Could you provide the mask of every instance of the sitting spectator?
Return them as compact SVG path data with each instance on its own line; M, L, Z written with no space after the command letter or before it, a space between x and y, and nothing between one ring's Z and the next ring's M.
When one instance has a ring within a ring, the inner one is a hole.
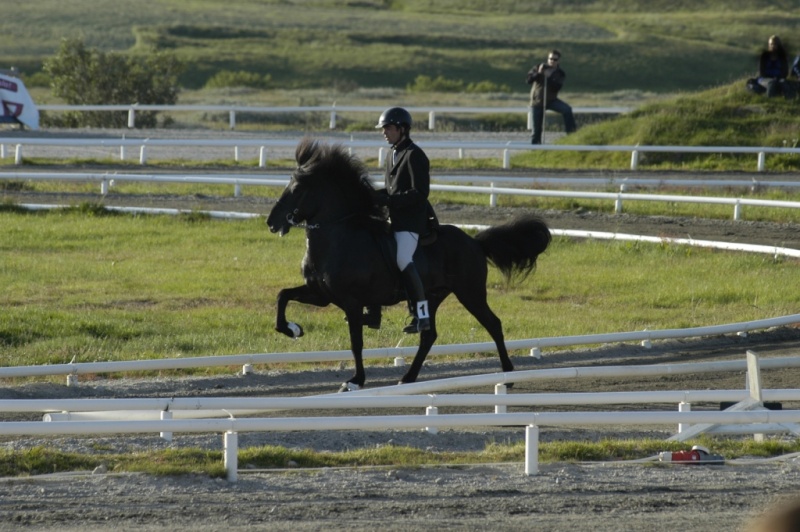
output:
M759 61L758 78L748 79L747 88L757 94L765 94L769 97L783 95L787 98L793 97L794 93L791 85L787 81L789 70L787 54L780 39L776 34L768 39L768 49L762 52Z

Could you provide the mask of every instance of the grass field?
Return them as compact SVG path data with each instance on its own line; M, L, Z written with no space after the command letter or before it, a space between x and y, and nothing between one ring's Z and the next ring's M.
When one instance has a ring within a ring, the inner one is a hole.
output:
M0 244L0 285L5 286L0 335L4 366L153 358L350 348L341 310L290 304L289 319L302 324L308 334L299 342L273 332L275 296L280 288L301 284L299 266L305 244L302 232L294 231L282 239L270 234L261 220L215 221L191 215L181 217L112 215L76 210L24 215L9 209L0 213L5 238ZM490 304L503 321L507 339L575 335L633 330L693 327L774 317L794 313L800 300L795 292L784 289L796 280L797 261L671 245L584 241L558 238L541 258L537 273L520 285L507 286L494 268L488 282ZM448 298L439 310L439 344L490 341L486 333L454 298ZM396 345L408 315L397 305L386 312L384 328L365 334L365 348Z

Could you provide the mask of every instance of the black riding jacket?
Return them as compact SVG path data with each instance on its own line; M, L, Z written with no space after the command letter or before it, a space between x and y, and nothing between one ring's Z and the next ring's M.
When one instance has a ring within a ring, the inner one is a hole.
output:
M430 187L430 164L427 155L410 138L406 138L395 146L386 161L385 176L385 184L389 197L388 207L393 231L408 231L421 234L426 233L427 219L427 203Z

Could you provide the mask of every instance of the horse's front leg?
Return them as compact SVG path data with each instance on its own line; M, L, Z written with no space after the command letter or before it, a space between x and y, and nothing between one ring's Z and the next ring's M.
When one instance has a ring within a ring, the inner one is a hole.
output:
M420 341L418 349L413 361L409 368L401 379L398 384L412 383L416 381L423 364L430 350L438 337L436 330L435 315L435 309L432 305L429 310L430 316L430 330L420 332Z
M323 307L330 304L330 300L314 288L308 285L303 285L292 288L282 289L279 293L277 299L277 304L276 323L275 330L284 334L292 338L298 338L304 335L302 327L294 322L287 322L285 314L287 305L289 301L296 301L300 303Z
M355 367L355 373L350 379L341 385L339 392L353 391L357 390L364 386L365 380L365 373L363 361L363 349L362 306L358 305L349 309L345 309L350 336L351 350L353 355Z

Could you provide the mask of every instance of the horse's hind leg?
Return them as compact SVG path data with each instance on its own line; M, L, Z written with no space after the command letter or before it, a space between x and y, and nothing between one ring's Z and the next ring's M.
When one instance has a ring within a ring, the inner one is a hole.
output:
M361 305L345 312L348 319L348 324L351 347L355 365L355 373L349 380L342 384L340 391L352 391L357 390L364 386L365 380L365 371L363 363L363 337Z
M488 305L485 289L483 292L477 291L470 293L455 293L456 297L461 303L478 321L487 331L495 343L498 351L502 369L505 372L513 371L514 367L511 361L504 342L504 335L501 321L494 313Z

